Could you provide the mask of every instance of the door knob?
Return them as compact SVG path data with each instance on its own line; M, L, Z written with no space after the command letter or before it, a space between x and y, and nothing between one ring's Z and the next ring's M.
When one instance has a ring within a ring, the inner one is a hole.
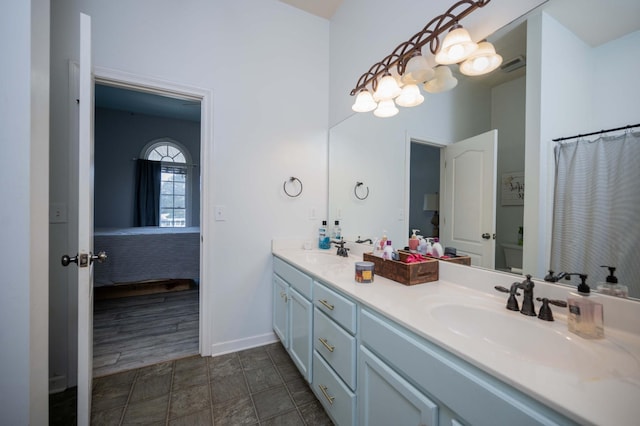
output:
M71 263L78 263L78 256L71 257L67 255L63 255L61 260L62 266L67 266Z
M99 263L103 263L108 257L106 253L104 251L100 251L97 255L93 255L93 253L90 257L90 262L92 263L97 260Z
M488 240L492 237L491 236L489 233L483 233L482 236L483 239Z

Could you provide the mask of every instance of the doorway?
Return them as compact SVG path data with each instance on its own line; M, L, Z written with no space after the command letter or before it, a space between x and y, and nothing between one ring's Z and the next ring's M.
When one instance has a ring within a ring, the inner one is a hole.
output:
M94 341L93 373L96 377L186 356L201 353L202 315L200 219L203 215L201 211L202 144L201 101L198 97L97 77L95 85L95 144L94 249L107 251L109 257L107 263L95 265ZM136 181L136 170L141 160L158 160L158 151L162 160L159 222L135 227Z

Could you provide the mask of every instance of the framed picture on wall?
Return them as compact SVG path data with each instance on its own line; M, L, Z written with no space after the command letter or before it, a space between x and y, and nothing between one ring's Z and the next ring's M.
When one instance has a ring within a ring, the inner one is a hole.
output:
M501 187L501 203L503 206L516 205L524 205L524 172L512 172L502 174Z

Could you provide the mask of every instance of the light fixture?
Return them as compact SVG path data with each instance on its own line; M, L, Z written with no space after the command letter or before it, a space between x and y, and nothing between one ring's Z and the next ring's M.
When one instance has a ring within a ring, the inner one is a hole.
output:
M419 50L416 50L414 54L408 62L404 70L404 74L402 76L402 82L406 84L416 84L423 83L433 78L434 72L430 66L427 59L423 56Z
M374 115L381 118L386 118L391 117L396 115L399 111L392 99L383 100L378 103L378 107L374 111Z
M439 64L443 64L445 65L459 63L469 57L474 51L478 49L478 45L472 41L468 32L456 22L452 29L447 35L444 40L441 48L435 56L435 61Z
M424 102L424 96L420 92L419 87L415 84L406 84L402 89L401 94L397 97L395 101L398 106L407 107L411 107L419 105Z
M394 49L392 53L370 67L368 71L360 76L355 87L349 94L357 97L352 109L359 112L371 111L373 106L375 115L381 117L389 117L399 113L396 104L405 107L416 106L424 101L418 85L424 84L423 89L432 93L436 93L451 89L457 85L457 80L453 77L449 68L441 65L462 62L476 50L486 51L489 46L479 46L472 41L467 31L460 26L459 22L474 11L487 5L491 0L459 0L444 13L434 18L420 31ZM488 62L492 67L494 59L490 56L483 56L478 52L475 62L471 61L472 68L478 70L483 69L483 63ZM428 51L435 56L435 61L439 66L432 70L429 58L424 56L422 49L428 45ZM376 108L364 91L369 93L368 88L373 90L373 101L378 103ZM442 44L439 38L445 34Z
M356 98L354 105L352 106L352 110L356 112L368 112L373 110L377 107L377 103L374 101L373 97L369 91L363 88L358 94Z
M400 95L401 89L395 79L390 73L386 73L380 80L377 85L377 87L373 95L373 99L378 102L380 101L391 100Z
M475 76L488 73L496 69L502 62L502 57L496 53L493 45L488 42L484 41L478 44L478 49L468 58L460 64L460 73L470 76Z
M435 77L431 80L426 83L423 87L424 90L430 93L439 93L453 89L457 85L458 81L453 75L449 67L445 65L440 65L435 68Z

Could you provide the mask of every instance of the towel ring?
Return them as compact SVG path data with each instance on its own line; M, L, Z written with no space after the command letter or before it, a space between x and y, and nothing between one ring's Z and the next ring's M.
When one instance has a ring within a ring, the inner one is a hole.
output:
M292 198L298 197L302 193L303 189L303 185L301 181L296 177L290 177L289 179L284 181L283 188L284 191L286 195ZM300 184L300 188L298 192L294 194L290 193L287 189L287 184L288 182L293 183L296 181Z
M356 182L356 184L354 188L354 194L357 199L361 200L365 200L369 195L369 188L367 185L366 190L366 194L362 197L358 195L358 188L363 185L363 182Z

